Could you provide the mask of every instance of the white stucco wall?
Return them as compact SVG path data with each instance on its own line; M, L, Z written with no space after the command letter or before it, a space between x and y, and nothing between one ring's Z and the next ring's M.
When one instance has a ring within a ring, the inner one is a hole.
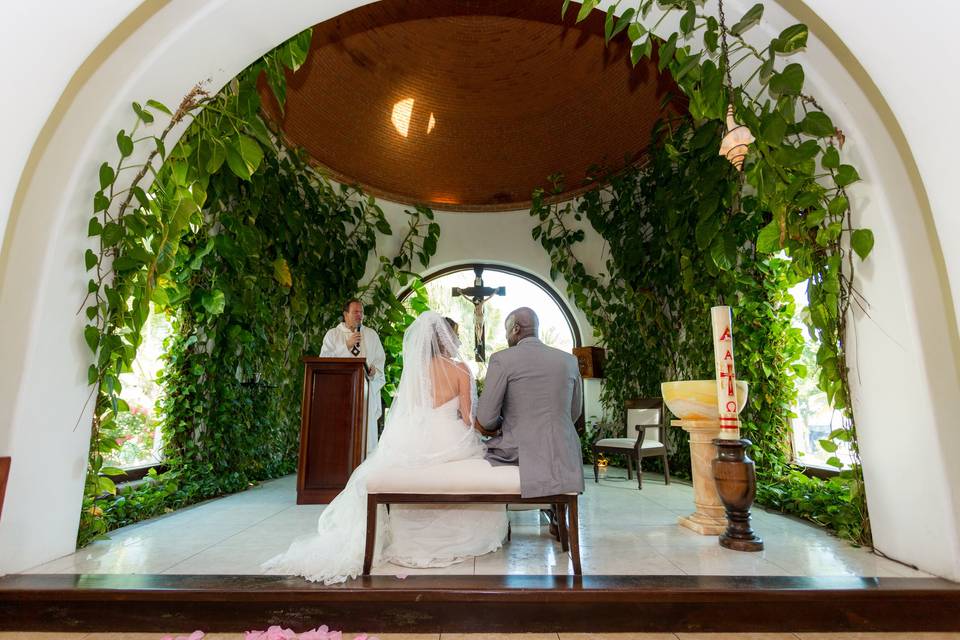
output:
M66 3L55 0L34 0L30 2L4 2L0 22L0 61L6 81L0 106L0 127L3 131L4 151L0 156L0 238L4 238L4 232L16 189L28 157L51 112L77 68L94 50L143 0L92 0L81 3Z
M960 148L960 129L957 125L957 105L960 101L960 83L944 80L955 76L960 67L960 49L956 45L955 33L948 26L960 20L960 4L951 0L926 0L905 5L894 2L877 2L869 0L802 0L805 4L830 26L870 76L894 114L907 140L929 200L951 287L955 319L960 316L960 203L957 197L956 149Z
M114 132L129 125L129 102L151 97L175 105L196 81L208 77L213 91L263 52L305 27L359 5L359 0L291 0L266 6L257 0L169 0L127 20L111 49L82 71L50 121L52 105L96 43L139 3L98 2L73 11L49 0L0 6L0 25L16 25L0 38L0 60L18 104L0 101L0 130L6 143L0 177L0 323L0 453L15 456L0 532L0 571L16 571L71 551L75 535L88 438L85 376L88 354L81 336L82 318L77 315L86 276L77 269L86 243L86 219L99 160L113 156ZM954 201L959 187L950 174L950 155L960 135L948 111L959 89L942 81L958 60L950 47L951 29L960 7L938 0L917 0L909 15L926 17L922 27L904 18L903 9L864 1L780 0L796 12L817 10L850 48L885 95L914 155L903 156L895 127L821 40L830 40L829 28L819 38L815 27L807 53L808 88L819 97L849 137L847 149L866 179L854 191L856 211L877 233L876 259L859 270L858 282L872 307L855 321L855 395L877 547L889 555L941 575L960 580L960 545L958 541L960 470L949 464L959 454L957 420L959 399L956 314L960 248ZM545 258L515 214L518 234L493 232L474 214L449 214L436 266L468 256L524 266L544 277ZM771 2L766 15L773 33L796 20ZM40 74L19 70L26 52L42 61ZM12 188L20 187L22 197L4 229ZM738 16L751 2L730 0L727 13ZM919 193L910 181L914 158L923 178ZM49 137L38 147L35 138L46 122ZM45 29L71 31L71 36L49 37ZM36 154L26 176L22 171L32 150ZM925 210L924 188L934 211ZM49 39L45 48L35 46L42 36Z

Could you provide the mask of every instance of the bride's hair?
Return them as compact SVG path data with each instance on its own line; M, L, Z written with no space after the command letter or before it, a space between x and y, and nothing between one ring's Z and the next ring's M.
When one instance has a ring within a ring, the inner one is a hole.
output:
M456 323L449 318L443 317L441 321L434 323L434 334L431 346L431 353L432 357L451 358L455 357L457 351L456 346Z
M451 378L456 374L449 367L437 367L437 358L450 359L457 357L458 348L455 323L433 311L424 311L407 329L403 337L402 371L393 402L387 415L377 451L391 451L403 465L417 465L432 464L448 459L452 452L459 451L475 439L476 435L471 429L465 429L461 439L443 451L425 453L423 443L431 436L424 420L424 416L437 409L435 391L439 383L445 389L456 387Z
M455 358L457 355L457 342L459 325L451 317L443 317L444 323L440 323L436 326L437 338L436 343L440 356L448 358Z

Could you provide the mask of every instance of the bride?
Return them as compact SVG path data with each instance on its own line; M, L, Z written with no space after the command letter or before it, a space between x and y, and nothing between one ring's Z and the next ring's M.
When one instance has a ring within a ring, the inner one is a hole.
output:
M342 492L324 509L319 518L317 533L296 539L287 551L264 564L269 573L294 574L329 585L355 577L362 571L366 520L366 479L373 470L390 467L420 468L452 461L483 457L484 447L472 426L476 396L474 381L467 366L456 358L459 346L455 322L429 310L418 317L406 331L403 341L403 372L377 448L353 473ZM507 532L507 517L502 504L449 507L441 505L394 505L388 513L381 507L375 562L386 562L411 567L443 567L499 549Z

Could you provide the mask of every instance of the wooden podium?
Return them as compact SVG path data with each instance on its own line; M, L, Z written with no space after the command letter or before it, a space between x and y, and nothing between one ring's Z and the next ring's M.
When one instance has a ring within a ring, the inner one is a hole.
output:
M302 360L305 366L297 487L297 504L325 504L330 502L344 487L352 472L363 460L366 450L368 387L365 360L358 358L336 358L306 357Z

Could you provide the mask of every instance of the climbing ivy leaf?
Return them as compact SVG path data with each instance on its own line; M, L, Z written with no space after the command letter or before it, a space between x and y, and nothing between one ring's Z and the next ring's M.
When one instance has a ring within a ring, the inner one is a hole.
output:
M804 72L802 66L796 63L792 63L784 68L781 72L772 74L769 85L770 92L776 95L794 95L798 94L802 91L804 80Z
M808 29L806 25L802 24L796 24L785 29L781 33L771 44L771 48L774 52L784 54L792 53L805 47L807 43L808 33Z
M764 10L764 5L761 3L757 3L750 8L739 21L730 28L730 32L735 35L739 35L755 24L759 22L762 17Z
M112 185L115 179L115 173L108 163L105 162L100 166L99 173L100 190L106 190L111 185Z
M825 113L818 111L812 111L807 113L801 123L801 128L803 132L816 137L828 137L834 135L835 130L831 119Z
M861 260L865 260L872 250L874 243L874 239L873 232L869 229L857 229L852 232L850 242L853 249L857 254Z
M223 292L219 290L214 290L203 295L202 302L203 307L210 315L218 315L224 312L225 304L225 297Z
M781 248L780 237L780 229L778 221L774 220L761 229L757 241L757 250L764 253L773 253L777 251Z
M841 187L845 187L861 179L857 171L852 165L842 164L838 167L835 179L837 186Z
M122 157L127 157L131 155L134 148L134 144L131 137L126 134L124 130L121 130L116 136L117 145Z

